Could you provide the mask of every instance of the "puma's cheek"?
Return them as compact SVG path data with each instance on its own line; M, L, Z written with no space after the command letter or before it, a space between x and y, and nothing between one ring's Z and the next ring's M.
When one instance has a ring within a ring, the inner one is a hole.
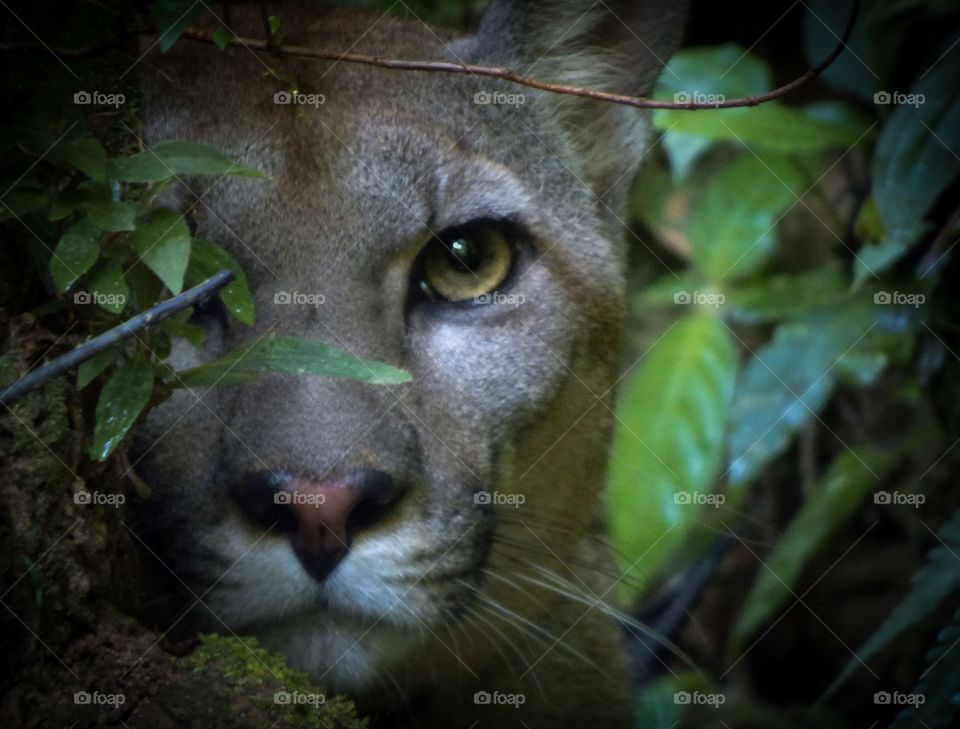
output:
M474 326L445 323L435 328L426 341L426 359L430 366L428 386L443 388L446 392L457 391L457 401L469 408L474 418L481 414L503 419L534 406L554 389L563 369L562 361L553 356L548 348L539 343L534 335L518 326L479 330Z

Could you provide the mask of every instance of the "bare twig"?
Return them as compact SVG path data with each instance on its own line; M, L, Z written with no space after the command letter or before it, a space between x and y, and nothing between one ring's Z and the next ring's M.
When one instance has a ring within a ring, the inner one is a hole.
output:
M40 385L89 359L134 334L168 317L193 305L214 293L234 279L235 275L233 271L223 270L198 285L135 316L127 321L88 341L65 354L26 374L12 385L0 391L0 404L6 405Z
M275 45L270 40L236 37L230 39L227 45L252 51L270 52L277 55L369 65L387 69L469 75L494 78L545 91L576 96L640 108L686 110L751 107L785 96L822 74L841 54L847 45L859 13L860 1L854 0L846 27L836 46L825 59L794 80L771 91L756 95L713 102L669 102L608 92L600 90L546 81L520 74L507 67L484 66L447 62L394 59L301 46ZM199 42L214 44L213 35L194 29L186 29L183 38Z
M619 94L583 87L551 82L520 74L507 67L485 66L445 62L396 59L300 46L276 45L274 36L268 32L268 40L237 37L229 38L228 46L286 56L362 64L388 69L427 72L435 72L495 78L540 90L640 108L679 110L690 110L752 107L783 97L821 75L841 54L846 47L859 14L860 0L854 0L846 27L836 46L825 59L794 80L768 92L756 95L711 102L671 102ZM51 52L50 48L30 42L20 43L0 43L0 52ZM94 55L106 47L101 45L84 48L53 48L53 53L67 57L82 57ZM181 36L186 39L216 45L212 34L193 29L186 29Z

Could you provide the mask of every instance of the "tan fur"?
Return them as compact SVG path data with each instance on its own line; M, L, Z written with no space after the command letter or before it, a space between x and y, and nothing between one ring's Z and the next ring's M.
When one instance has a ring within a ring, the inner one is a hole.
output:
M410 370L413 383L391 389L326 378L268 376L250 385L180 393L154 413L138 435L141 471L156 490L143 519L162 558L203 600L195 615L206 628L254 633L331 690L347 691L383 725L430 727L631 727L629 673L617 625L593 601L611 597L613 567L600 536L601 495L623 321L624 193L647 142L643 112L546 94L488 79L397 71L230 51L181 41L170 55L148 54L145 113L150 142L173 138L204 141L269 174L272 180L188 180L176 199L198 219L199 235L223 243L244 263L257 302L257 326L212 327L210 346L201 354L179 343L170 359L175 366L207 360L270 331L317 339ZM459 39L421 25L363 13L285 5L279 10L285 41L390 57L501 63L530 74L640 94L647 91L676 43L682 13L674 3L496 2L476 34ZM348 556L322 584L305 574L282 535L264 534L245 521L226 494L228 484L249 470L283 468L321 476L363 467L382 469L412 487L392 517L357 536ZM431 233L477 218L511 219L528 231L533 243L511 290L524 303L457 310L407 305L410 263ZM283 84L263 72L269 66L296 80L302 93L326 96L319 108L272 103ZM479 489L525 496L523 506L480 507L472 498ZM320 306L275 305L278 290L323 294ZM474 104L476 92L523 93L519 107ZM521 707L474 704L476 691L524 695ZM232 17L238 34L260 35L257 15L238 7ZM537 585L559 579L562 591Z

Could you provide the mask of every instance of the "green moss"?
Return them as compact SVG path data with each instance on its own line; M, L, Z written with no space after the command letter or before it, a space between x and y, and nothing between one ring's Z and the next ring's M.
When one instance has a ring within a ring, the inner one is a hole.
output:
M243 693L266 712L291 726L312 729L360 729L367 726L367 719L358 719L353 701L341 696L327 696L323 690L313 685L306 673L289 667L281 655L261 647L254 637L232 637L216 635L203 635L199 648L183 660L195 671L217 671L232 683L237 691Z
M53 446L68 434L70 427L66 405L67 385L65 378L57 377L42 386L27 393L19 399L14 407L15 419L11 422L27 427L12 427L11 431L15 437L15 452L44 454L48 452L47 448ZM17 353L14 348L0 356L0 387L11 384L19 378Z

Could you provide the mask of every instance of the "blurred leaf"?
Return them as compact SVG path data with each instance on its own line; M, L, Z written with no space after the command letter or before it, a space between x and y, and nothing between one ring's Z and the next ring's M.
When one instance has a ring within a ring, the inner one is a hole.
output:
M33 212L45 206L50 198L49 194L45 191L40 189L33 189L20 184L12 186L9 182L0 183L0 190L6 191L0 194L0 222L17 217L21 217Z
M225 27L221 26L214 31L213 36L214 43L220 51L224 51L228 47L230 39L229 31Z
M410 374L390 365L358 358L319 341L293 338L271 334L253 344L241 346L214 362L180 372L178 386L200 387L243 383L267 373L280 373L345 377L375 384L398 384L411 380Z
M636 299L638 305L637 314L642 317L645 313L644 308L652 306L676 306L678 295L685 293L701 290L706 287L706 283L696 271L684 270L675 275L664 275L640 291Z
M271 35L273 35L277 33L281 25L280 20L277 16L271 15L267 18L268 25Z
M179 337L188 341L196 350L202 350L205 344L207 334L206 330L202 327L170 318L165 320L162 324L165 331L172 337Z
M881 243L889 237L881 215L877 208L875 199L871 196L865 201L858 214L855 223L855 232L858 239L867 243Z
M185 175L209 175L267 179L266 175L255 169L233 162L211 146L199 143L170 140L157 143L146 151L112 161L111 177L130 182L158 182Z
M720 462L723 437L736 374L737 356L726 327L715 317L699 313L677 322L649 351L637 371L626 384L620 398L609 472L609 515L612 535L624 569L650 574L659 569L664 558L683 541L684 529L669 528L692 523L700 507L678 502L676 494L710 491Z
M69 216L85 204L94 200L96 196L89 190L77 189L75 190L67 190L52 197L47 216L48 221L59 221Z
M109 259L99 261L85 278L85 283L88 289L97 295L96 302L104 309L115 314L121 313L124 309L129 298L129 289L124 277L123 264L117 259Z
M254 305L244 271L232 255L216 244L202 239L194 239L191 255L186 277L188 286L193 287L222 270L227 269L235 272L237 278L219 291L219 295L227 309L241 322L248 325L253 325L255 321Z
M207 7L204 3L193 0L156 0L152 10L153 17L161 33L159 42L162 53L168 52L180 37L185 29L195 21Z
M852 113L839 114L836 105L828 115L821 106L800 110L773 101L756 107L691 111L683 110L654 110L654 124L657 129L668 130L668 137L679 134L711 141L728 140L761 145L770 150L786 152L804 152L852 144L868 129L862 118ZM766 63L734 43L716 46L681 50L673 56L658 81L656 98L673 101L709 101L756 95L772 89L772 77ZM671 163L678 178L683 178L684 165L704 149L691 148L692 141L672 142Z
M701 94L720 94L731 97L752 95L770 89L771 75L765 63L735 43L708 47L682 49L673 56L658 82L656 97L667 100L683 100ZM713 144L714 139L698 134L693 134L674 128L675 117L661 115L658 119L658 127L665 130L663 144L668 156L674 179L678 181L685 179L694 162Z
M960 560L957 556L960 551L960 510L940 530L937 544L928 552L926 564L914 575L910 590L904 599L874 634L856 653L860 660L851 659L828 690L827 695L831 694L842 684L864 663L872 658L902 632L915 625L936 611L942 601L960 587Z
M645 684L637 694L636 709L634 719L634 726L638 729L674 729L679 725L684 707L675 700L675 695L679 688L678 680L668 675Z
M718 282L728 277L742 276L755 270L764 263L774 247L776 239L775 229L778 216L798 199L805 183L801 169L786 156L765 153L762 159L750 153L743 153L709 179L704 199L692 209L689 232L695 263L709 280Z
M912 93L924 95L924 102L918 106L899 104L884 127L877 144L873 166L873 195L877 209L889 237L882 245L864 245L858 252L855 277L858 282L881 272L903 255L911 245L917 243L927 228L925 216L960 172L960 158L954 150L960 150L960 108L953 94L943 90L960 88L960 63L948 56L912 88Z
M119 346L114 346L103 351L91 358L83 362L78 366L77 371L76 386L78 390L82 390L110 365L115 361L121 350Z
M960 674L960 651L954 650L960 642L960 609L954 614L951 624L938 635L936 646L927 654L926 669L911 694L925 697L923 703L915 707L909 706L903 709L888 729L912 729L919 727L934 729L956 725L954 717L960 707L958 696L957 678Z
M893 454L888 451L864 448L841 453L816 489L807 497L801 508L766 559L739 614L733 631L732 650L740 650L747 639L770 619L781 606L791 597L805 566L835 531L839 529L868 494L875 490L878 480L893 462Z
M738 320L749 323L771 322L786 319L835 302L847 293L847 278L839 266L826 266L803 273L762 275L726 289L725 311Z
M99 181L105 181L106 177L107 156L103 146L96 140L91 137L81 137L55 147L51 154L51 158L65 162L94 180Z
M100 230L87 219L82 219L66 229L59 241L50 260L50 269L56 292L61 295L83 274L93 266L100 254Z
M130 203L107 200L92 200L81 205L91 221L104 231L114 232L121 231L132 231L135 227L134 221L136 212L135 206Z
M155 305L163 292L163 284L147 266L138 260L126 271L124 279L128 284L133 305L138 310L143 310Z
M920 9L924 10L933 15L943 13L955 13L957 9L955 0L874 0L865 10L865 17L870 18L874 17L889 18Z
M712 146L712 141L703 137L673 130L669 130L664 134L661 142L667 154L674 180L679 182L685 180L697 159Z
M654 126L659 129L668 129L716 141L732 141L751 146L756 145L770 151L789 153L803 153L838 147L848 147L863 137L868 128L854 122L825 121L805 111L773 102L768 102L760 106L690 111L658 109L654 111Z
M880 14L869 11L882 3L873 3L861 10L846 50L821 75L826 81L871 103L875 93L884 89L895 68L905 26L900 22L891 22ZM803 38L808 62L812 65L822 62L836 46L846 26L852 5L851 0L810 0L804 17Z
M891 347L905 339L912 341L914 335L910 322L917 312L907 307L875 304L871 293L865 292L792 320L778 327L771 342L759 350L747 364L739 381L733 409L729 441L729 471L731 483L741 484L753 478L766 463L787 448L794 433L820 411L833 391L844 359L860 352L877 351L877 346Z
M658 82L661 97L665 99L668 92L672 99L673 93L685 93L689 95L718 93L730 97L752 96L772 89L772 75L766 62L737 44L730 43L713 46L681 49L672 56Z
M637 217L655 233L660 243L678 257L688 261L691 254L688 233L690 222L690 210L696 207L697 202L703 193L705 175L692 175L676 183L664 167L653 164L641 166L631 197L631 214Z
M920 306L900 305L883 305L878 307L877 321L878 326L852 350L846 353L837 366L836 371L840 380L863 388L874 382L890 362L906 363L913 357L916 346L916 338L914 333L923 315L923 310ZM908 292L897 292L903 294Z
M148 402L153 388L153 367L145 357L138 355L121 363L103 387L96 407L94 439L89 451L91 458L97 461L104 461L122 440Z
M131 235L131 242L141 259L161 280L174 295L182 292L184 276L190 256L191 246L191 238L189 229L183 217L172 210L164 208L151 211L139 222L136 229Z

